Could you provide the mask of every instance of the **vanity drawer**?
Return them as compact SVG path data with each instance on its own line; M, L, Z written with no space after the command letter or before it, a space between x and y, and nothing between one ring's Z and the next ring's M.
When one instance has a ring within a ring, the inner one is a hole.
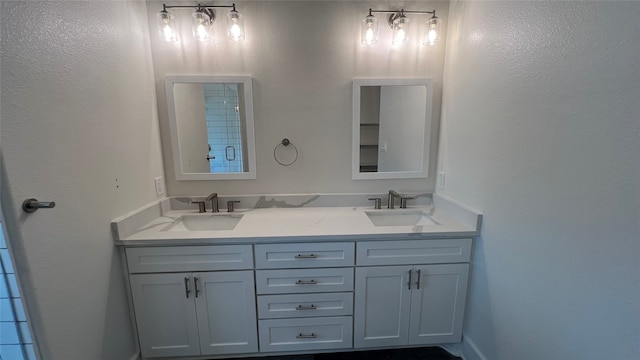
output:
M357 249L356 260L357 266L380 265L428 264L435 263L454 263L469 262L471 253L472 239L466 239L419 240L397 241L380 241L358 242Z
M333 267L353 266L354 262L354 258L355 246L353 242L345 242L343 243L305 243L283 244L264 244L255 246L256 268L261 269L286 268Z
M188 271L227 270L253 269L253 257L251 245L221 245L217 246L187 246L126 248L126 254L129 273L142 273Z
M258 296L258 317L261 319L286 318L309 317L334 316L352 315L353 309L353 294L349 292L345 293L332 293L272 295L266 295Z
M262 270L256 271L256 289L258 294L308 293L317 292L338 292L353 291L354 280L353 275L353 268L333 268L329 269L308 269L286 270Z
M341 317L307 318L297 319L283 319L259 320L259 335L260 351L264 352L285 351L296 351L326 349L352 348L352 316L344 316Z

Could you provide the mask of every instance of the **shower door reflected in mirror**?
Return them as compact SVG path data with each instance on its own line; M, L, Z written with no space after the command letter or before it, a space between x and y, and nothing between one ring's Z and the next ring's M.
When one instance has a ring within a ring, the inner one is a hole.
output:
M251 77L195 76L168 76L166 84L174 164L177 180L213 180L236 179L255 179L255 165Z

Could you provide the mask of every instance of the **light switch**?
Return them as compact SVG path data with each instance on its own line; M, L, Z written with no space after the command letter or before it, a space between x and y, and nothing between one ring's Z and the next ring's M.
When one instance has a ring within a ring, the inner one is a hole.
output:
M155 185L156 195L159 196L164 194L164 189L163 178L161 177L158 177L154 178L154 180Z
M382 152L386 153L387 151L387 142L381 142L380 144L380 148L381 152Z

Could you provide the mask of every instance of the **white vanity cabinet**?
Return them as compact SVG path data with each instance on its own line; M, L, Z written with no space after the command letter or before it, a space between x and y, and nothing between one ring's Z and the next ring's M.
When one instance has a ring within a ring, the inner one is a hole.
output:
M126 253L135 315L142 354L145 358L219 354L254 353L258 351L252 249L251 245L228 246L196 246L127 248Z
M255 246L256 264L256 283L258 307L258 320L260 352L321 350L352 348L353 283L354 242L336 243L262 244Z
M432 344L456 342L460 341L466 294L471 246L471 239L449 239L445 240L423 240L358 242L355 280L354 323L354 347L358 348Z

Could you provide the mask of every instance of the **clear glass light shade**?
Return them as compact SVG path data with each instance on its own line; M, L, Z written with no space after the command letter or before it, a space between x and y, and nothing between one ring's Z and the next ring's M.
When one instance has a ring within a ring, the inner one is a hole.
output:
M173 15L165 11L162 11L157 14L158 32L159 38L164 41L169 42L175 42L179 41L178 34L176 30L175 23L173 20Z
M211 21L208 15L201 11L197 11L192 14L192 30L194 38L200 41L211 41L211 36L210 32L211 28Z
M439 41L441 28L440 26L441 22L439 18L434 16L427 21L426 25L426 29L424 35L423 44L433 46Z
M392 44L397 46L402 45L408 43L408 28L409 20L406 16L402 15L393 21L393 25Z
M243 41L245 38L244 26L243 19L241 14L235 10L231 10L227 15L228 35L232 40L237 41Z
M362 20L361 33L361 43L366 45L375 44L378 39L378 21L373 15L368 15Z

